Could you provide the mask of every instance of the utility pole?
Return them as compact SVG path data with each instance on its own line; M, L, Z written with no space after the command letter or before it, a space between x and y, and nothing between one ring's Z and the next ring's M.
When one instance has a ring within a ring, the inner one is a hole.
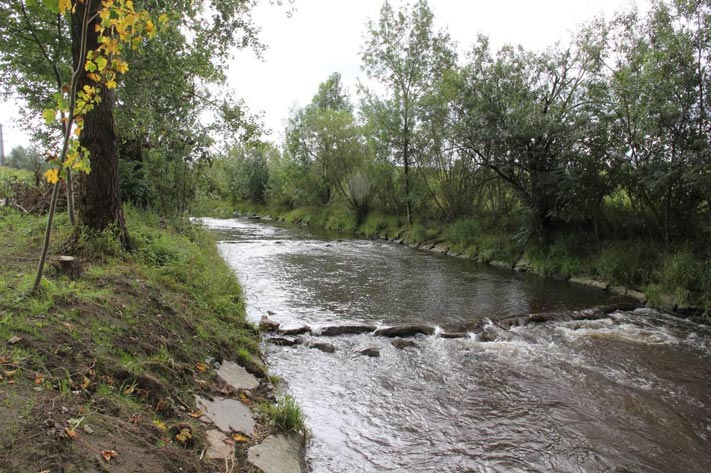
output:
M4 150L4 140L3 135L2 124L0 124L0 166L4 166L5 161Z

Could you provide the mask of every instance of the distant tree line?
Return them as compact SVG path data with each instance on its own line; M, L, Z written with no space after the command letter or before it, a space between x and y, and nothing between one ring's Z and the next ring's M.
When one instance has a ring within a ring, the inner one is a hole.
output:
M378 87L360 89L360 103L355 107L336 72L320 85L310 104L292 111L283 143L244 147L231 151L213 174L214 190L234 199L285 207L344 205L361 221L371 210L397 216L403 223L421 220L455 221L464 218L515 219L527 235L545 239L562 230L573 228L599 234L631 234L664 242L705 237L711 226L711 151L709 109L711 42L711 3L697 0L657 0L645 16L633 11L619 14L610 21L594 20L578 31L567 45L556 45L540 52L509 45L493 52L486 37L479 37L464 59L458 59L448 33L434 29L433 16L425 0L396 11L386 1L378 21L369 23L362 52L363 70Z

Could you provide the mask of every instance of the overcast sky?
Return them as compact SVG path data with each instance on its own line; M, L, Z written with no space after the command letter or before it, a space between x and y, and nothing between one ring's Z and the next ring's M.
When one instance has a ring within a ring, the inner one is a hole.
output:
M229 72L229 86L245 99L252 112L264 111L264 125L273 130L272 139L280 139L290 107L307 105L320 84L333 72L341 72L346 87L353 92L360 73L360 50L364 41L365 25L369 19L377 20L383 0L295 0L293 16L287 17L285 7L272 6L265 2L254 10L254 22L262 28L261 38L268 47L262 62L250 51L241 51L236 55ZM521 44L530 49L542 49L558 41L566 42L579 25L596 16L611 17L616 11L631 9L634 5L643 10L648 7L648 0L429 0L438 28L446 28L457 44L460 52L466 51L480 34L488 35L494 49L506 44ZM17 117L14 104L2 103L0 107L0 122L3 126L6 154L17 144L27 144L28 140L15 121ZM392 4L397 7L404 2L392 0Z

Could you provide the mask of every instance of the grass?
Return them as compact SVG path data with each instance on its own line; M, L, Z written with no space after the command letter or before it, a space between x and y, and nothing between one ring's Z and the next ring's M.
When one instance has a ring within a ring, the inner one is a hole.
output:
M200 459L201 443L189 448L172 440L152 423L157 418L169 428L192 421L180 407L193 405L195 393L211 394L213 374L195 368L207 358L245 361L247 369L263 378L267 375L259 350L259 332L245 320L243 293L235 277L220 256L211 236L203 229L184 220L169 220L127 208L127 223L137 249L131 253L122 252L110 232L82 235L76 256L82 269L79 276L70 277L48 265L39 293L29 297L45 222L44 216L26 215L10 207L0 207L0 342L0 391L8 407L0 408L0 423L18 433L11 442L0 442L0 471L82 471L93 470L97 451L114 448L127 469L131 460L145 464L143 471L219 471L220 466ZM59 255L72 230L65 214L58 214L49 255ZM95 433L71 440L62 434L68 419L85 417ZM57 435L46 435L48 422L56 427ZM28 411L24 417L16 418L19 408Z
M274 425L283 431L306 432L305 417L300 407L290 395L285 395L280 398L276 404L265 403L260 406L260 412L269 419L270 423Z

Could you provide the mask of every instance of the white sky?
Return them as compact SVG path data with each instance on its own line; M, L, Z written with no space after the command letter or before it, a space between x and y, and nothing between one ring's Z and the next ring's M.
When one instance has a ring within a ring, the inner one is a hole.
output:
M292 18L287 17L285 7L272 6L265 2L253 11L254 22L262 28L261 40L269 46L262 62L249 51L238 51L229 72L229 86L244 99L253 112L263 111L265 125L272 130L272 139L280 140L290 108L308 104L322 82L333 72L340 72L347 88L354 94L358 76L362 77L359 52L364 41L365 25L369 19L377 21L382 0L295 0ZM458 45L460 52L467 51L479 33L489 36L494 50L507 43L520 44L529 49L542 49L558 41L566 42L570 35L579 25L596 16L611 17L616 11L630 9L633 5L646 10L650 0L532 0L428 0L439 28L446 28ZM14 122L17 118L14 103L0 103L0 122L3 126L6 155L15 145L28 143L28 138ZM403 3L399 0L390 0L396 8Z

